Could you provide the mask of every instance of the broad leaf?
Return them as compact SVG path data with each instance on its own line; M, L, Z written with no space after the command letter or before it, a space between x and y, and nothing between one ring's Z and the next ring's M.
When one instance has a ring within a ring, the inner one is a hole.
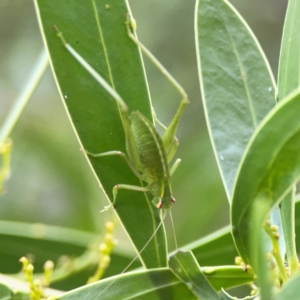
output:
M300 109L300 96L299 89L280 103L277 109L271 112L261 125L253 137L243 158L234 191L231 214L231 219L235 243L240 254L246 263L249 263L249 239L252 220L251 213L254 200L258 195L265 195L261 199L267 203L264 213L266 217L276 204L280 202L292 186L298 180L300 173L300 145L299 141L300 137L300 126L298 113Z
M191 251L184 252L180 251L175 254L176 255L171 256L169 263L170 268L178 278L184 282L199 299L203 299L218 300L220 299L219 295L209 282L205 275L202 272L196 260Z
M42 0L36 0L36 6L43 35L50 55L52 68L59 88L60 93L77 136L82 147L92 153L100 153L115 150L125 151L125 144L123 128L116 102L77 62L66 50L57 36L53 26L57 25L70 45L98 72L116 89L126 102L129 107L130 111L138 110L148 118L152 118L147 85L139 50L129 38L124 24L129 8L125 0L111 0L108 4L98 0L87 2L78 1ZM153 233L160 220L158 210L154 207L143 193L121 190L118 195L116 212L135 246L139 250L144 246ZM88 157L89 162L99 182L110 200L112 200L112 189L117 184L142 185L126 164L122 158L113 156L99 158ZM167 265L165 234L162 227L146 249L141 254L142 261L148 267L159 267Z
M233 7L226 0L198 0L196 8L196 45L202 97L209 130L215 153L229 201L231 200L234 182L241 159L251 135L266 115L275 105L274 93L275 89L275 83L268 63L258 42L245 22Z

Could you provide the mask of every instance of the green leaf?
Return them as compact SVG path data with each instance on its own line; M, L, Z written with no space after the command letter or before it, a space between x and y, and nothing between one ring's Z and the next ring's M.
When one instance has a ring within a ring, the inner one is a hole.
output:
M275 84L269 65L258 42L246 23L234 8L226 0L198 0L196 8L196 45L202 97L208 126L216 157L229 201L231 199L234 182L243 153L252 134L268 112L275 106L274 92Z
M57 25L70 45L98 72L113 86L126 102L131 111L137 110L150 119L152 118L147 84L139 50L129 38L125 27L126 15L129 11L127 1L113 0L107 4L103 1L95 0L88 2L52 0L54 1L36 0L36 5L41 28L50 55L52 68L63 100L74 129L82 147L92 153L99 153L114 150L125 152L125 144L123 128L116 102L76 61L66 50L57 36L53 26ZM139 250L147 243L160 221L159 212L142 193L123 190L119 192L116 211L135 247ZM109 199L112 199L112 189L117 184L141 185L138 179L131 171L122 158L109 156L100 158L88 157L89 162L99 182L102 186ZM163 226L141 255L142 262L148 267L159 267L167 265L165 234Z
M300 55L299 57L300 49L299 31L300 25L300 21L298 17L300 10L300 2L297 0L290 0L289 3L286 15L285 24L283 34L279 64L278 81L278 101L280 101L299 86L300 74ZM295 243L294 208L294 196L295 188L283 200L281 204L281 214L282 224L286 246L286 253L290 268L294 272L298 270L298 264L299 264L296 251Z
M233 230L233 234L236 246L245 263L249 263L249 238L252 220L251 219L251 213L254 200L258 195L263 194L262 200L267 202L264 213L266 217L276 204L280 202L292 186L298 180L300 173L300 158L299 154L300 148L299 140L300 134L300 126L298 113L300 109L300 98L299 89L281 102L276 110L273 110L263 122L253 137L243 158L234 191L231 214L231 219Z
M214 299L219 300L220 298L218 294L206 277L202 272L199 265L198 265L197 261L191 251L181 252L183 251L178 251L176 254L170 257L169 266L174 273L181 281L185 283L198 298L203 300L207 299L214 300Z
M233 263L235 258L238 254L234 244L233 239L231 233L231 227L227 226L207 236L182 247L181 246L181 250L192 250L193 253L200 265L207 266L225 265L229 265Z
M99 299L104 300L122 300L126 299L157 300L163 299L182 300L182 299L191 300L197 299L186 286L180 281L177 278L169 269L163 268L165 269L154 269L147 271L140 271L128 273L100 281L94 284L87 285L78 289L66 293L57 299L66 300L79 300L84 299L95 300Z
M226 291L222 289L221 294L221 300L251 300L256 298L258 296L247 296L244 298L239 298L239 299L235 297L230 296Z
M299 299L299 291L300 279L300 275L299 273L294 277L290 278L290 279L282 288L279 293L275 295L275 300L285 300L290 299L288 300L296 299L294 300Z
M278 100L281 100L290 93L299 87L300 77L300 41L299 37L300 21L299 17L300 11L300 2L297 0L289 0L288 8L286 15L281 48L279 64L278 81Z
M13 295L13 291L10 288L10 287L5 284L1 283L0 284L0 299L3 300L11 300Z

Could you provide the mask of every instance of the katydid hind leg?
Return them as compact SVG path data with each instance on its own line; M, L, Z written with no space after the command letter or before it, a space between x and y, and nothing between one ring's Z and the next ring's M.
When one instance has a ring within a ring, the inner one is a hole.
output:
M116 208L116 203L118 192L121 189L135 191L142 192L146 192L148 191L147 187L136 186L132 185L122 184L118 184L113 187L113 202L107 206L104 207L100 212L102 213L109 210L112 207Z
M178 167L181 162L181 160L182 159L178 158L171 167L170 170L170 176L172 176L174 174Z
M147 192L148 190L148 188L146 187L138 186L123 184L118 184L114 186L113 191L113 202L112 204L115 208L116 204L116 203L118 192L120 189L127 190L142 192Z
M179 145L179 143L178 139L175 134L171 146L165 144L167 144L166 140L165 142L163 141L165 149L166 149L167 158L168 162L170 162L174 156L176 152ZM164 131L167 131L168 129L168 127L163 124L156 116L156 114L154 110L153 109L154 122L160 126ZM167 150L167 146L169 146L168 148Z

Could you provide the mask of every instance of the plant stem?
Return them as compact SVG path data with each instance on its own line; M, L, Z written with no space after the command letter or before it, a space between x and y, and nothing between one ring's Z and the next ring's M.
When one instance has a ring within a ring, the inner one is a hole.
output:
M265 230L268 235L270 236L273 248L272 255L273 255L275 259L283 282L285 282L287 279L287 275L285 269L283 260L281 256L280 245L279 240L280 236L278 232L278 227L275 225L271 226L270 223L270 221L267 221L264 227Z
M42 77L43 76L48 65L48 56L45 50L43 50L39 57L35 66L32 74L24 89L19 96L10 111L0 131L0 145L4 143L11 133L15 125L19 119L25 108L31 98L37 87Z

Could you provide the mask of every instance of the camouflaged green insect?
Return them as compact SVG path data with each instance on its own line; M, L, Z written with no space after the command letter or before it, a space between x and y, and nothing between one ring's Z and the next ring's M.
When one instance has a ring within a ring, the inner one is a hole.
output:
M176 199L172 196L172 189L170 179L177 168L181 160L177 159L173 165L169 168L169 164L176 152L179 143L176 137L176 133L179 122L187 104L189 103L187 95L183 89L179 84L160 63L137 39L134 34L136 27L135 21L127 15L126 27L129 37L138 45L143 52L158 68L178 91L182 96L182 100L175 116L167 128L155 118L155 122L165 130L161 138L152 122L139 112L135 111L129 114L127 105L121 97L76 51L68 44L60 31L55 26L58 35L67 49L82 66L96 79L117 102L120 108L126 140L126 154L120 151L114 150L97 154L84 150L86 154L95 157L111 156L115 155L123 157L127 164L138 178L147 183L146 187L123 184L118 184L113 187L113 202L104 208L101 213L116 205L117 196L119 189L124 189L145 192L150 192L154 197L152 201L155 206L160 209L169 210Z

